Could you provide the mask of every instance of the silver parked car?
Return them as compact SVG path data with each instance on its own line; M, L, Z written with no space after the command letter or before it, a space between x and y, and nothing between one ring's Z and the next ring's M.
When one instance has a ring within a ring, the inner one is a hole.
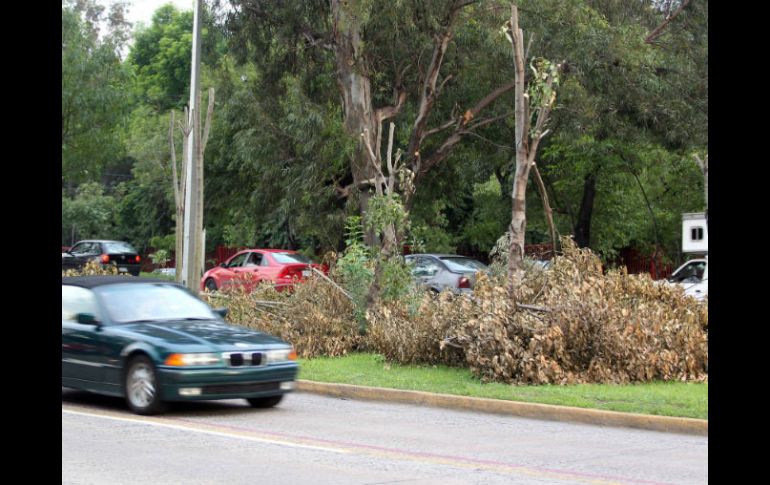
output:
M418 284L437 292L447 289L456 292L470 292L475 284L478 272L487 270L487 266L476 260L465 256L444 254L413 254L405 256L406 263L412 268L412 274Z

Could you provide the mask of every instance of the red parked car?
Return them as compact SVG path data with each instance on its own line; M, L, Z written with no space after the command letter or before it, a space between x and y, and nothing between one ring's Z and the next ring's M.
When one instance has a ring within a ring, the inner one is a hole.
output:
M327 269L315 263L305 256L295 251L278 249L247 249L236 254L220 265L209 270L202 277L200 286L201 290L215 291L234 286L240 286L249 291L261 282L268 281L274 284L279 291L291 286L309 276L312 272L311 268L315 268L326 273Z

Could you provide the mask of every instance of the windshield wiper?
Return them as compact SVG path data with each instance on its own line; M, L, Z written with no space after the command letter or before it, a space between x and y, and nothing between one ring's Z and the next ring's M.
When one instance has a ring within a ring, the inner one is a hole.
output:
M133 320L120 322L125 324L140 323L163 323L181 321L203 321L214 320L214 318L202 317L172 317L170 318L164 318L142 319Z

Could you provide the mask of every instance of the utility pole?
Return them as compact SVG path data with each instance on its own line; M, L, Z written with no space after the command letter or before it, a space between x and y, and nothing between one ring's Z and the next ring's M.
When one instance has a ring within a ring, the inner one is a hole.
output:
M198 199L201 191L200 183L201 179L197 162L199 156L200 138L200 108L198 104L200 60L200 50L201 29L200 20L201 0L195 0L194 9L194 19L192 45L192 67L190 91L189 114L192 125L192 132L188 142L186 174L184 225L183 264L182 284L197 294L200 279L202 275L200 262L196 256L204 248L200 248L200 240L202 228L200 224Z

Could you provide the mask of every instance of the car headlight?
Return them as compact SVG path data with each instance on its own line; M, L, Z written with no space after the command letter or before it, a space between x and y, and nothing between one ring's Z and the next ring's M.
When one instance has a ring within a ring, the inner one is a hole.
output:
M292 348L287 348L285 349L269 350L264 353L264 364L278 363L283 362L289 361L293 361L297 359L296 351Z
M212 353L197 353L183 354L175 353L168 356L165 361L165 365L172 366L202 366L219 364L221 361L219 355Z

